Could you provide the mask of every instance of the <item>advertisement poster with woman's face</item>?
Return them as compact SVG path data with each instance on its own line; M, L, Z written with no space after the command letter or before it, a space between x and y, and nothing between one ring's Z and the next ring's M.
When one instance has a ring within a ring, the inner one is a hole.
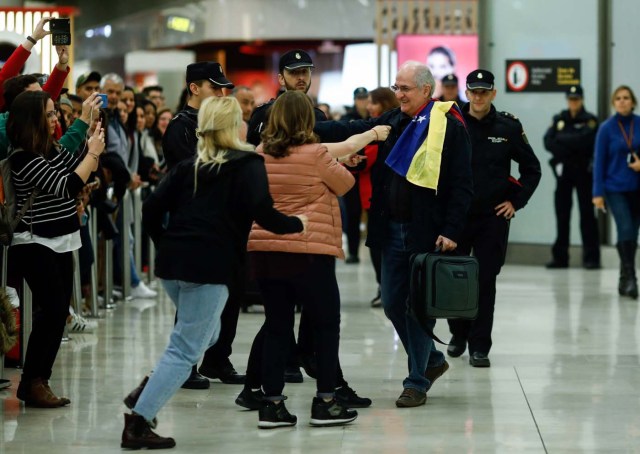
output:
M408 60L423 62L429 67L436 81L434 96L436 98L441 96L441 79L450 74L455 74L459 81L459 96L462 100L467 101L464 93L466 76L472 71L478 68L478 35L453 36L449 35L399 35L396 39L396 46L398 57L398 66Z

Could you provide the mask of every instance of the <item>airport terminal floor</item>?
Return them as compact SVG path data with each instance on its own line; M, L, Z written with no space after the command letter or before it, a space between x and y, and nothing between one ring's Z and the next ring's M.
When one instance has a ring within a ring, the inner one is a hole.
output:
M342 300L341 361L348 382L362 396L373 398L373 406L361 410L354 424L333 428L313 428L308 425L315 383L306 376L303 384L286 384L287 408L299 417L296 428L258 430L258 413L246 411L233 403L242 386L213 382L210 390L181 390L159 414L159 434L176 438L174 453L418 453L640 453L640 346L638 301L617 296L617 270L586 271L581 269L550 271L540 267L507 265L499 278L491 369L471 368L467 352L461 358L448 358L451 367L430 389L426 406L404 409L394 407L406 372L406 354L382 310L369 307L375 291L373 270L368 260L356 265L337 264ZM7 369L4 374L13 381L11 388L0 391L0 453L58 454L122 452L119 446L125 408L121 400L151 370L166 345L175 318L172 304L163 292L156 300L137 300L120 303L116 309L106 313L95 334L76 335L62 346L54 369L52 388L73 401L67 408L47 409L24 408L15 396L20 370ZM243 374L251 341L263 320L263 313L241 313L232 361ZM446 322L439 321L435 333L449 339Z

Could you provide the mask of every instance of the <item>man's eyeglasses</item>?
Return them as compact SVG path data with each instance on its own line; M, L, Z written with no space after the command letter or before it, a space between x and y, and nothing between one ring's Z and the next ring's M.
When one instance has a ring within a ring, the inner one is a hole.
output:
M404 94L404 93L408 93L408 92L417 88L417 86L410 87L406 86L401 86L393 85L389 88L395 92L397 93L398 91Z

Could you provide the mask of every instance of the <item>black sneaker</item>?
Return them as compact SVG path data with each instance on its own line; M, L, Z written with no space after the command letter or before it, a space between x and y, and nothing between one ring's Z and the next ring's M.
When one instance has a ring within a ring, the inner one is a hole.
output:
M455 336L452 337L447 348L447 354L452 357L458 357L462 355L466 349L466 344L467 344L466 340Z
M328 402L326 402L321 398L315 397L312 403L310 425L315 426L334 426L347 424L355 420L358 415L357 411L348 408L344 406L335 399Z
M335 399L342 405L348 408L366 408L372 405L372 400L368 398L359 397L353 389L348 386L343 386L335 389Z
M284 373L284 381L287 383L303 383L303 376L298 366L287 366Z
M235 401L236 404L247 409L252 410L258 410L262 407L264 394L261 389L253 391L249 388L244 388L238 396Z
M378 307L382 307L383 304L381 296L381 292L380 288L378 288L376 296L370 301L371 307L377 308Z
M469 364L474 367L480 367L482 368L491 366L490 359L489 361L488 355L480 352L474 352L469 359Z
M258 427L262 429L269 429L283 427L295 426L297 422L297 418L295 415L291 415L286 408L283 401L277 404L271 401L264 401L259 409L259 420Z

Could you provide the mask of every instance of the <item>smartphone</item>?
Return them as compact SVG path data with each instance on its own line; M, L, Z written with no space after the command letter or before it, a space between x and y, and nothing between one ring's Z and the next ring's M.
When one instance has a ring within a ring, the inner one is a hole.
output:
M108 104L108 101L107 94L98 94L98 95L102 100L102 106L101 104L100 108L107 108Z
M52 37L52 45L71 45L71 41L70 18L58 18L56 19L50 19L49 25Z

